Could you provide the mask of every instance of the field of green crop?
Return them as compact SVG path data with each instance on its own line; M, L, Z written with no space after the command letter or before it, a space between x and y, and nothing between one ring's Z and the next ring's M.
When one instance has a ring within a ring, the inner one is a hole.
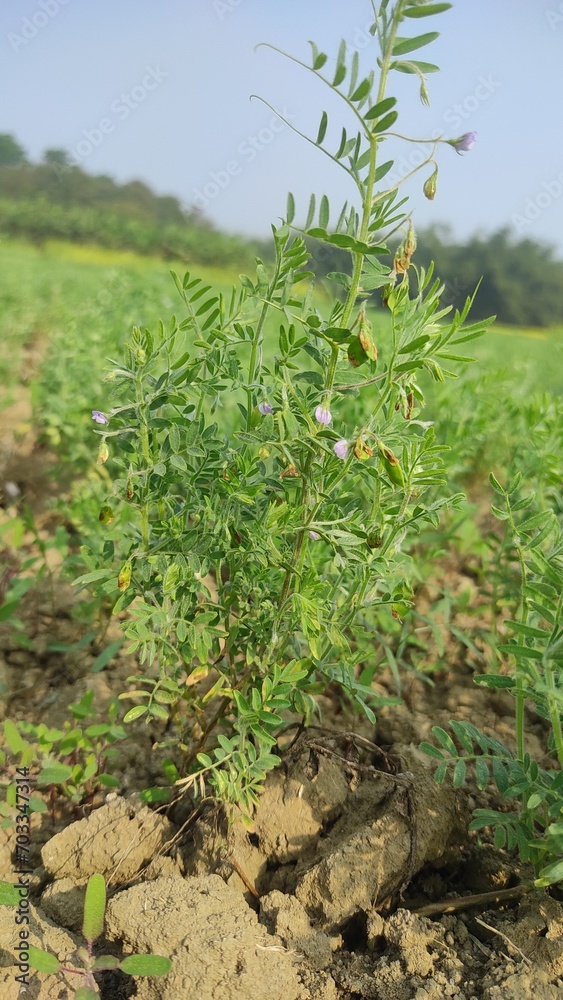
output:
M134 325L155 330L160 319L167 325L174 314L181 320L186 312L167 267L161 260L89 247L52 243L40 249L24 243L0 242L0 268L4 277L0 293L1 379L0 408L5 408L23 393L31 400L33 432L39 448L47 449L53 458L50 474L61 487L48 492L64 494L64 517L73 521L79 539L95 551L100 543L96 514L107 483L107 470L96 465L97 439L92 431L91 410L110 407L110 386L103 381L107 358L120 359ZM420 380L428 403L420 418L434 422L437 439L451 448L449 492L464 491L470 498L455 534L483 556L487 545L475 533L472 502L487 506L493 500L487 479L490 471L505 481L517 471L523 475L526 488L536 492L540 506L548 504L561 512L561 396L563 389L563 330L513 329L494 325L486 337L469 345L474 364L451 366L460 377L434 383L425 372ZM192 269L206 283L226 295L238 277L236 272L196 268ZM380 309L371 316L381 360L385 360L388 315ZM274 316L265 348L269 361L275 355L277 337ZM349 399L355 421L362 420L358 401ZM433 558L427 554L428 566L418 574L427 578ZM186 266L179 262L173 269L182 274ZM236 407L236 394L226 405ZM435 543L441 551L439 534Z
M96 465L97 439L92 431L91 410L110 407L110 386L103 381L106 358L120 359L134 324L155 330L160 319L167 325L174 314L181 320L186 312L167 267L161 260L89 247L52 243L40 249L24 243L0 242L0 268L4 277L0 293L1 379L0 408L4 408L23 393L31 400L33 433L39 446L53 455L52 478L66 487L49 491L64 494L64 517L73 521L79 538L95 550L100 543L95 518L107 481L107 470ZM460 377L434 383L425 372L420 380L428 403L420 418L434 422L437 440L451 447L449 492L467 491L470 501L464 512L465 526L456 531L483 553L483 545L471 524L474 511L471 502L488 505L492 499L487 477L491 471L505 481L518 470L527 488L536 492L540 506L550 504L560 511L561 452L560 435L563 382L563 330L511 329L494 325L486 337L469 345L474 364L452 366ZM226 294L238 277L235 272L193 268L205 283ZM380 309L372 317L380 358L385 361L388 316ZM273 316L265 349L269 361L275 355L277 336ZM350 398L354 421L362 420L358 402ZM173 268L182 274L186 267L180 263ZM236 394L226 405L236 407ZM431 569L419 571L425 577Z
M161 260L94 248L52 243L40 249L21 243L0 241L0 267L4 276L0 293L0 336L3 344L0 359L1 406L8 405L17 386L30 380L27 361L30 350L40 362L34 364L30 385L37 436L60 454L61 459L83 466L92 445L90 411L107 405L109 393L102 380L107 357L119 358L134 325L155 329L160 318L166 323L173 314L183 318L183 306L166 265ZM513 449L534 453L538 445L534 437L535 417L530 412L535 394L548 393L556 399L563 391L563 329L539 330L494 326L486 337L470 345L475 364L458 368L461 378L428 386L426 419L435 420L438 430L459 453L460 462L474 461L482 469L485 455L500 465L510 460ZM206 283L227 294L238 273L198 267L192 270ZM387 315L379 311L374 317L374 329L379 341L380 356L384 358ZM173 268L183 274L186 266L178 262ZM521 423L530 420L527 432Z

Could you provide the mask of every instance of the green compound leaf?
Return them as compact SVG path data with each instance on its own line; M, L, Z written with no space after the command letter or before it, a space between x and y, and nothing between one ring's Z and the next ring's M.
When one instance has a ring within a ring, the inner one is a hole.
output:
M166 957L155 955L131 955L122 960L119 967L122 971L131 975L146 976L159 976L166 975L172 969L172 961Z
M84 937L89 941L95 940L102 935L106 903L106 890L105 881L102 875L98 874L93 874L87 884L84 908L84 915L82 932Z
M29 949L29 965L33 968L40 972L48 974L56 974L60 969L60 963L56 956L52 954L36 948L30 944Z

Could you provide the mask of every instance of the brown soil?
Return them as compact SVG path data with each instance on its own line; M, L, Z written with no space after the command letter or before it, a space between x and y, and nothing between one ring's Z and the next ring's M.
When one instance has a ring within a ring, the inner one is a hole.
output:
M414 676L404 693L404 705L382 709L375 730L364 721L346 719L329 696L319 700L324 725L299 734L290 729L281 767L270 776L250 832L236 824L229 834L212 803L193 810L187 795L166 812L143 807L137 792L155 783L160 772L159 757L151 748L160 735L141 725L133 729L112 770L120 781L119 789L79 810L57 804L52 812L32 816L30 941L68 960L79 944L84 887L89 876L96 871L105 875L110 893L102 951L120 954L151 952L172 957L174 970L164 978L131 979L111 972L100 976L101 995L108 1000L130 996L155 1000L396 1000L556 1000L563 995L563 905L544 892L530 893L487 909L483 903L448 913L447 901L432 919L416 912L432 902L509 889L529 877L510 856L466 833L469 813L476 805L503 808L492 793L479 792L470 780L459 792L432 782L432 763L417 749L432 725L463 718L510 744L513 706L509 697L474 686L471 657L455 642L444 654L444 670L433 675L433 686ZM101 711L131 669L131 660L121 653L103 673L90 674L91 650L64 654L49 650L50 643L79 639L82 626L72 618L72 593L57 586L55 606L45 592L28 597L23 612L32 647L23 649L5 624L0 632L0 716L62 725L69 705L91 687ZM18 933L13 909L0 906L0 980L2 997L68 998L80 981L69 973L56 977L32 972L26 992L19 992L13 955ZM14 830L0 830L0 879L14 880ZM542 721L529 717L529 749L540 760L545 747ZM462 566L445 566L452 586L471 584ZM381 690L394 694L390 680L381 678Z

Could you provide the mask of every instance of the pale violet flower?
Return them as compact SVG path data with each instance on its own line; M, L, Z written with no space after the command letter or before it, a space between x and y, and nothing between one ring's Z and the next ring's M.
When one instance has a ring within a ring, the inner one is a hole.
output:
M101 424L109 424L109 419L106 414L101 411L97 410L92 410L92 418L96 423Z
M455 149L458 154L471 150L474 146L476 141L477 133L473 131L465 133L457 139L452 140L448 140L449 144Z
M320 405L315 408L315 418L317 422L323 425L327 425L331 423L332 417L330 410L326 406Z
M273 408L268 402L264 401L258 404L258 409L261 415L265 415L274 413Z
M309 537L313 540L316 541L320 539L320 537L319 533L313 530L309 530L308 535L309 533Z
M340 439L334 444L333 449L336 456L343 461L347 460L349 447L348 443L346 439Z

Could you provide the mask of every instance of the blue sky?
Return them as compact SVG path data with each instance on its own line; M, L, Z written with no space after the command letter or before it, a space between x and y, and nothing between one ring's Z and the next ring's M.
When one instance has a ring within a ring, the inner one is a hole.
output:
M14 133L34 160L47 147L66 147L88 172L109 174L122 181L140 177L160 193L173 193L187 204L197 201L216 224L228 230L263 235L284 211L287 190L296 193L297 219L304 214L310 192L327 193L336 211L352 192L344 173L275 118L268 108L248 96L259 93L301 130L316 133L322 109L328 110L335 143L347 111L313 76L268 49L253 50L259 41L267 41L306 59L311 38L333 58L342 37L359 50L365 71L375 65L376 45L367 33L371 11L369 0L82 0L17 0L0 10L0 87L8 97L0 123L0 131ZM431 108L421 106L413 78L395 74L389 93L399 96L399 130L418 138L478 131L476 148L460 157L450 147L441 147L438 190L434 203L426 202L421 190L427 169L406 185L417 225L447 222L459 238L509 225L516 237L529 237L555 245L563 258L563 147L562 112L563 0L458 0L447 14L422 22L409 21L404 34L439 29L442 36L418 56L441 65L441 73L429 76ZM396 154L406 171L414 147L388 140L385 158Z

